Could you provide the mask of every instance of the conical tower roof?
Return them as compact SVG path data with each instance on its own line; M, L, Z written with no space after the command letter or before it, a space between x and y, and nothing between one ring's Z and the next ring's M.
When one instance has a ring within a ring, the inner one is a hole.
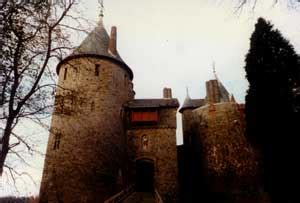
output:
M124 61L121 58L118 53L115 55L109 52L109 44L110 38L107 32L104 27L102 17L94 29L83 41L75 50L72 55L88 54L92 54L104 56L112 57L122 62Z
M216 80L218 85L218 90L220 94L220 102L229 102L230 100L230 95L226 88L225 87L219 79L216 72L215 66L215 62L213 62L213 72L215 79L213 80Z
M188 108L193 107L192 99L188 96L190 95L187 95L181 108L181 109L185 109Z
M112 61L116 62L122 65L122 67L128 71L132 80L133 76L133 75L132 71L122 59L117 51L114 55L109 49L110 38L109 36L105 28L104 29L103 21L102 16L93 31L88 34L88 35L82 42L74 51L73 53L58 64L57 69L57 73L59 73L59 69L62 64L68 60L79 57L86 57L105 58Z
M179 111L181 113L183 113L184 110L189 109L194 109L204 105L204 101L205 103L204 99L191 99L187 93L187 95L184 101L184 102Z
M225 87L219 79L218 81L220 96L221 103L222 102L229 102L230 100L230 95L226 88Z

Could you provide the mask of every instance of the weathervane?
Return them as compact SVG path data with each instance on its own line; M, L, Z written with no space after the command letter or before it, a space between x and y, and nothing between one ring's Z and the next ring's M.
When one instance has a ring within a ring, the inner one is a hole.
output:
M212 66L213 70L213 74L214 74L216 80L218 80L218 78L216 72L215 65L215 61L213 61L213 65Z
M98 16L103 17L104 15L104 9L103 0L98 0L98 1L100 5L100 15Z

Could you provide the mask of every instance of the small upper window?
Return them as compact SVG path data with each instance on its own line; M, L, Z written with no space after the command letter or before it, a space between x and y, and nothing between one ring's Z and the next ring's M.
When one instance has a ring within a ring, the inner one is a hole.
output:
M127 74L125 74L124 77L124 84L126 87L127 83Z
M99 76L100 66L100 64L95 64L95 76Z
M64 75L64 80L66 80L67 76L67 68L65 68Z

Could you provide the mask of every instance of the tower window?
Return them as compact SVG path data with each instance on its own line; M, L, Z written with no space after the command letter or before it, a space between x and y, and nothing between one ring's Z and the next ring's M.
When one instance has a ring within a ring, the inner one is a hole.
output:
M225 156L229 156L230 152L229 154L229 146L227 145L225 145L224 152Z
M66 80L67 76L67 68L65 68L64 73L64 80Z
M93 101L91 104L91 111L94 111L95 107L95 103Z
M60 142L61 134L55 134L54 146L53 147L54 150L59 149Z
M127 86L127 74L125 74L124 77L124 85Z
M95 76L99 76L100 66L100 64L95 64Z

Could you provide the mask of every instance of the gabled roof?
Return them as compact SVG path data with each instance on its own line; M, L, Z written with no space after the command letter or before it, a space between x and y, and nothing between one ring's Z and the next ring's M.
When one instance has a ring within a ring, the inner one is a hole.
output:
M179 107L179 103L177 99L136 99L130 101L124 105L127 108L177 108Z

